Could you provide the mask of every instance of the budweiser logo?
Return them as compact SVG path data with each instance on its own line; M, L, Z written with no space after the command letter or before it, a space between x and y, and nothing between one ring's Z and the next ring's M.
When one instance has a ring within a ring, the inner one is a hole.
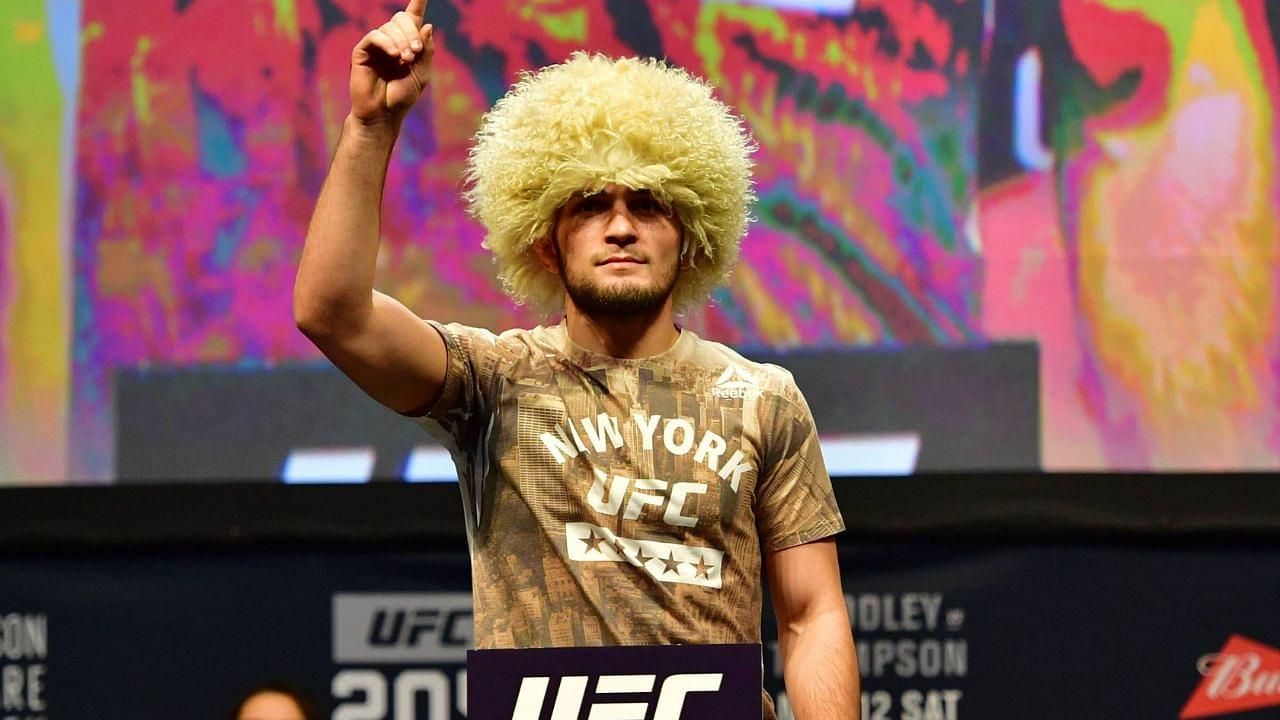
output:
M1196 664L1204 678L1196 689L1179 716L1183 720L1242 712L1280 705L1280 650L1265 645L1238 635L1232 635L1220 652L1202 656Z

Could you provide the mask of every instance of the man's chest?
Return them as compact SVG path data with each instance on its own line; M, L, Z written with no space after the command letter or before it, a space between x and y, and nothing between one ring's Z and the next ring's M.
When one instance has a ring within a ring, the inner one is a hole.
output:
M538 373L520 373L502 377L495 394L495 411L488 443L506 481L542 514L613 524L620 529L677 536L696 535L729 526L750 503L762 466L757 398L738 389L736 398L717 383L715 374L677 373L634 367L591 370L557 367Z

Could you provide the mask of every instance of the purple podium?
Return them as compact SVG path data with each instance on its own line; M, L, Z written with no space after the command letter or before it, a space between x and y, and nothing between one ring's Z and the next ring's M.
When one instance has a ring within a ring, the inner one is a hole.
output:
M762 659L759 644L730 645L619 646L469 651L468 656L467 687L468 717L477 720L686 720L715 717L748 720L761 718Z

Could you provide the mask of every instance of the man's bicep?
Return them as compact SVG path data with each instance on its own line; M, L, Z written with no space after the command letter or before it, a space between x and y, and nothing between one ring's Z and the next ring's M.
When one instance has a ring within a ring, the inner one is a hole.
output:
M828 611L844 612L844 602L835 543L830 537L778 550L770 551L765 554L766 571L780 631L785 631L787 624L801 621L810 614Z
M843 531L845 527L824 462L819 437L810 411L801 394L788 379L789 397L779 399L772 404L763 435L768 444L762 474L758 483L755 509L758 529L764 549L771 551L811 542Z
M394 411L407 414L423 414L433 406L443 389L448 361L446 345L439 332L395 299L375 291L371 314L361 326L349 332L328 337L312 338L316 345L346 375L371 397Z
M787 449L765 471L758 487L756 513L758 529L764 549L771 551L812 542L842 532L845 527L822 456L817 434L811 423L795 422L790 432L777 435Z

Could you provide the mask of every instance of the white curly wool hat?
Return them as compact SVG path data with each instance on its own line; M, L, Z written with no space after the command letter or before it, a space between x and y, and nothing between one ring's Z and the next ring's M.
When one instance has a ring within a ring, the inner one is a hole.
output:
M526 74L484 117L468 162L463 197L487 233L484 244L494 255L506 291L519 302L529 302L544 312L560 308L563 298L563 281L541 264L532 246L550 234L557 210L578 192L596 192L611 183L649 191L672 208L683 232L682 271L674 292L674 306L680 310L704 301L713 288L727 281L749 221L749 207L753 199L750 155L756 148L741 119L713 96L711 86L684 71L653 59L615 58L578 52L563 63Z

